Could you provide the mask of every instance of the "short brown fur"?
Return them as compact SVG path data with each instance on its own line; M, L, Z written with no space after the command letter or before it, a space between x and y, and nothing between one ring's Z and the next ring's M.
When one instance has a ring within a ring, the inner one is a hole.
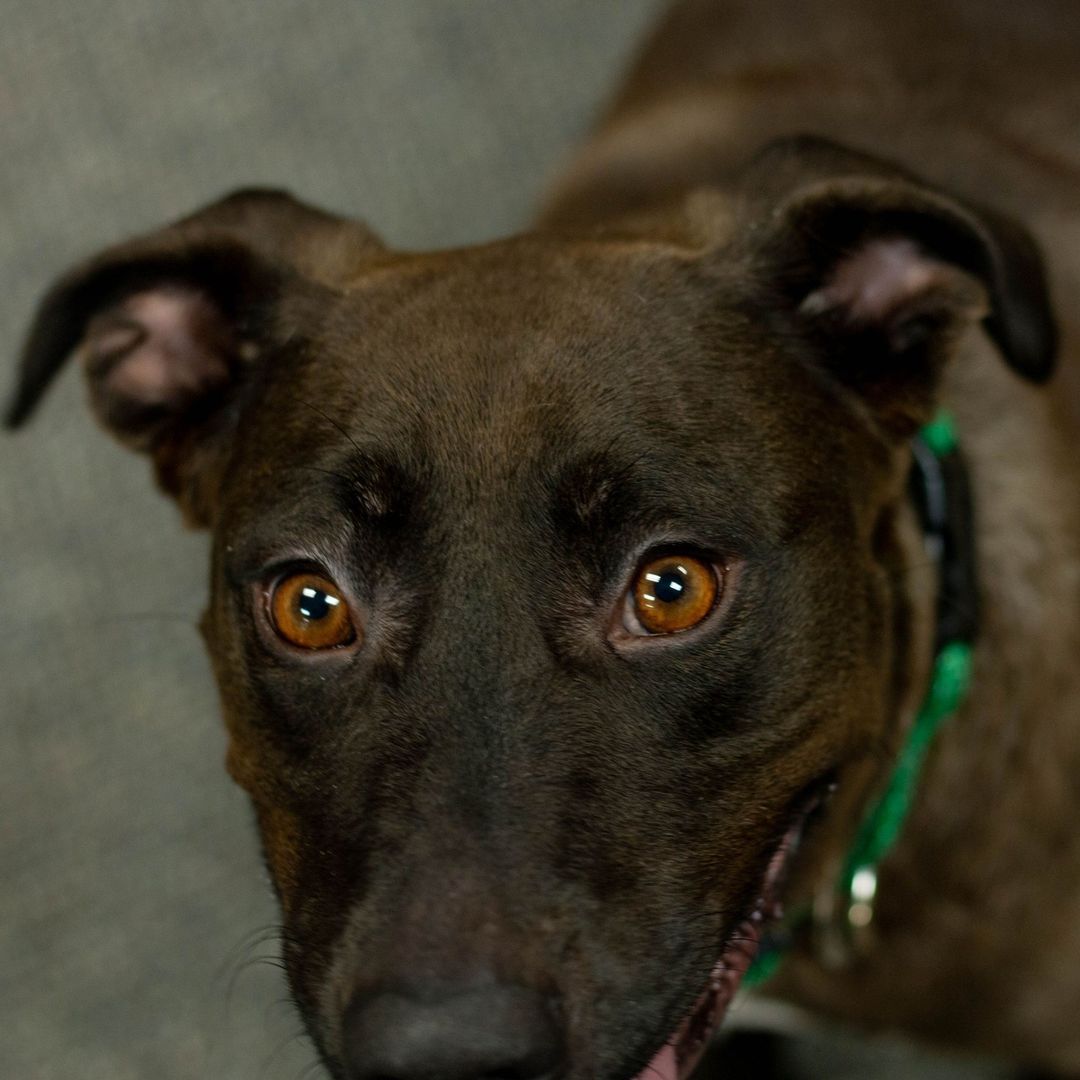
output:
M972 696L937 744L901 845L883 866L876 919L838 971L803 939L772 989L829 1015L1080 1076L1080 839L1080 465L1080 328L1068 300L1080 290L1080 32L1072 3L689 0L672 8L593 138L552 194L535 231L484 247L419 256L388 252L370 231L272 192L245 192L95 258L53 287L30 333L10 422L24 421L69 353L84 359L96 413L117 438L148 455L189 522L214 531L213 590L203 627L223 696L233 777L251 794L284 916L289 984L333 1076L376 1077L390 1067L369 1010L495 984L531 1002L544 1059L527 1074L620 1080L640 1072L693 1001L755 902L769 861L808 793L837 782L785 890L790 904L832 902L840 862L924 695L932 659L937 583L907 491L911 437L942 402L954 413L973 482L983 613ZM730 568L728 596L698 628L651 640L627 630L622 608L636 565L670 547ZM364 623L363 647L303 654L279 641L266 614L275 580L296 564L333 578ZM484 1074L463 1044L438 1075ZM1046 280L1061 324L1058 351Z

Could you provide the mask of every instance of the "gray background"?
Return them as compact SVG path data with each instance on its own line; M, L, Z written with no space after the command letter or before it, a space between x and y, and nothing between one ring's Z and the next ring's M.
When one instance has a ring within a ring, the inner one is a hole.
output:
M0 1077L13 1080L171 1078L296 1078L312 1061L273 961L273 906L256 853L246 801L225 777L215 695L194 625L204 600L206 538L182 532L172 506L150 488L147 466L98 435L84 411L80 383L67 371L26 433L0 441L0 988ZM7 0L0 35L0 205L3 209L0 327L5 382L37 296L65 266L124 235L152 227L240 184L282 184L315 203L364 217L393 244L440 247L488 238L518 227L614 80L631 45L657 8L656 0L260 0L172 3L161 0ZM812 1076L892 1076L883 1063L847 1065L810 1056ZM894 1046L896 1076L940 1075Z

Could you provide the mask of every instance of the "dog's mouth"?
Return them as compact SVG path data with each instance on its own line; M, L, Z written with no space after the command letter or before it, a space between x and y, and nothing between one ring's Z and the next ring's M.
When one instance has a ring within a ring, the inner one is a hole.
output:
M758 954L763 934L769 925L782 917L780 894L791 862L799 846L811 816L821 804L826 784L822 784L804 801L769 862L758 897L747 915L730 935L711 973L706 987L673 1033L634 1080L686 1080L697 1066L712 1036L720 1026L745 976Z
M708 985L687 1016L635 1080L686 1080L698 1063L713 1034L719 1027L745 975L757 954L762 928L766 920L761 907L756 907L750 916L742 922L733 934L711 973Z

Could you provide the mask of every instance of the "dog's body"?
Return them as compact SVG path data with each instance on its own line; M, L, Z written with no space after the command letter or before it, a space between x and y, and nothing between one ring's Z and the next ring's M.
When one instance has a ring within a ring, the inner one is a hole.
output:
M1024 220L1046 252L1062 335L1062 371L1052 384L1035 392L1008 376L984 341L962 349L946 378L942 399L958 415L974 479L986 620L972 700L945 735L881 897L891 927L856 966L829 973L810 957L789 969L783 992L842 1017L921 1033L943 1043L966 1043L1080 1072L1080 1041L1067 1018L1080 1010L1080 842L1071 824L1080 806L1080 472L1076 450L1080 412L1080 327L1074 298L1080 295L1080 12L1067 2L1024 7L966 2L885 4L829 0L800 4L702 1L681 4L654 36L599 131L556 191L544 215L548 225L626 212L716 176L731 175L769 139L807 130L900 162L959 193Z
M840 970L826 970L808 939L784 963L774 991L831 1014L1080 1074L1080 844L1072 827L1080 808L1080 471L1075 458L1080 340L1067 300L1080 286L1079 34L1067 3L987 14L984 4L696 3L680 5L654 39L598 135L552 198L536 233L477 249L425 256L389 253L369 231L268 193L244 193L82 266L49 294L29 341L13 420L22 420L70 351L83 354L99 416L125 442L148 452L190 521L215 530L214 596L204 625L224 698L233 775L251 793L283 911L291 987L331 1071L338 1077L630 1076L648 1063L672 1078L694 1058L680 1024L714 970L722 1005L736 985L740 942L762 920L807 809L835 782L784 888L789 904L832 895L838 866L924 695L932 662L937 584L907 492L910 439L943 400L955 416L973 481L983 613L972 695L938 741L899 846L883 866L874 921ZM692 620L651 624L638 585L665 558L698 568L674 587L710 597ZM1016 218L1037 232L1062 320L1062 376L1047 385L1055 344L1036 252ZM675 1026L679 1063L658 1052ZM299 581L317 606L288 599Z

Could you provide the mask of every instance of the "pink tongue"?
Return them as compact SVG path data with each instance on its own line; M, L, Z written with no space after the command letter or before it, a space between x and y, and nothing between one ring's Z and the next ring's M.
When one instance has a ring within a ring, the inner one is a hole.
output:
M678 1065L675 1047L667 1042L635 1080L678 1080Z

